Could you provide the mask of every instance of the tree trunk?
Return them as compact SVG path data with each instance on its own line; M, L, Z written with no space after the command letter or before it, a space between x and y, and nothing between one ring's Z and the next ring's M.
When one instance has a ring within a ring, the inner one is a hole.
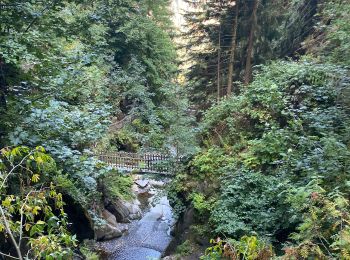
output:
M246 63L244 80L244 84L247 85L250 83L252 76L252 54L253 50L254 34L256 29L257 23L257 11L259 3L259 0L255 0L254 3L251 19L251 28L248 43L247 56Z
M221 25L220 23L219 30L218 48L218 55L217 72L217 101L221 100L220 99L221 81L221 74L220 76L221 70Z
M235 58L236 42L237 34L238 20L239 4L239 0L236 0L235 5L235 16L233 20L232 31L232 39L230 53L229 61L228 74L228 81L227 94L229 97L232 93L233 85L233 78L234 66Z
M0 109L6 110L7 106L6 99L7 86L5 77L4 68L5 64L3 60L0 55Z

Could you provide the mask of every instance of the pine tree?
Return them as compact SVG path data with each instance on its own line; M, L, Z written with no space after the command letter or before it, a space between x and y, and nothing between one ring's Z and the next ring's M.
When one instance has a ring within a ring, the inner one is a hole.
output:
M234 68L235 58L237 35L238 22L239 4L239 0L236 0L235 3L235 10L234 21L232 25L232 36L231 45L229 62L228 73L228 79L227 94L229 97L232 93L233 85L233 76Z

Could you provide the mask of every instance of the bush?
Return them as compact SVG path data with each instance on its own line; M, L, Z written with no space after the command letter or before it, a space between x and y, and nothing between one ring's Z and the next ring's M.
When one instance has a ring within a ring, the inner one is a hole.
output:
M294 244L285 247L285 259L296 258L339 259L348 259L350 255L350 218L349 214L350 206L349 201L343 194L336 190L328 193L320 186L321 181L316 179L307 185L292 190L288 199L292 205L302 216L302 221L298 226L295 233L291 234Z
M188 240L187 240L184 242L176 248L176 254L178 254L182 256L186 256L191 254L193 251L193 249L190 241Z
M288 185L282 182L278 177L265 175L260 172L253 172L245 169L241 169L233 173L228 172L222 182L221 195L213 208L210 219L213 224L218 235L223 233L231 237L240 237L244 235L250 235L258 233L261 237L275 237L277 233L284 229L288 229L293 223L288 208L283 191L287 189Z
M56 166L54 161L45 151L42 147L38 147L32 150L26 147L19 147L15 148L5 148L0 151L0 196L1 202L0 209L1 213L0 220L0 233L4 233L5 237L16 251L18 258L23 259L23 255L27 253L30 258L41 259L71 259L73 255L73 249L76 245L77 239L67 231L67 216L63 209L64 203L62 200L62 194L57 192L52 182L50 182L50 174L54 174L56 170ZM26 241L28 245L28 249L24 250L22 246Z
M191 161L189 173L177 180L180 193L197 208L197 224L205 224L208 230L213 230L216 236L224 235L236 239L246 236L258 236L263 239L267 238L279 248L284 243L294 239L293 250L288 252L298 252L298 245L310 245L307 241L312 241L308 251L316 250L328 257L329 253L338 257L344 257L347 253L347 245L339 246L340 242L335 242L337 237L342 237L342 241L346 244L347 229L343 224L343 230L328 228L337 226L340 220L330 213L326 205L317 204L311 209L306 207L301 210L300 205L311 207L312 203L306 199L294 203L290 198L299 193L294 190L304 190L312 180L323 180L320 186L324 191L324 197L330 201L327 205L341 201L331 199L335 190L345 198L349 195L348 186L350 167L350 137L348 133L350 121L346 99L346 93L350 86L346 80L339 84L338 78L347 78L347 70L341 67L303 61L297 62L278 61L261 67L254 80L239 96L230 97L213 106L205 115L201 126L204 150ZM307 217L312 219L313 214L317 214L319 222L315 222L315 226L320 225L319 234L326 238L325 246L320 246L311 227L305 228L304 222ZM327 224L321 217L321 212L329 216ZM308 192L318 192L312 187ZM212 200L214 205L207 205Z
M131 188L133 184L133 180L131 176L129 175L123 175L114 170L110 172L109 172L105 175L104 176L101 181L103 184L103 191L104 195L110 198L116 199L117 198L121 198L126 200L130 200L133 198L133 194L131 190Z
M256 236L244 236L239 240L232 240L234 239L223 240L219 238L215 240L212 239L211 242L212 246L206 249L205 256L201 257L202 260L224 259L245 260L266 260L271 259L274 255L272 248L272 246L265 241L257 238Z

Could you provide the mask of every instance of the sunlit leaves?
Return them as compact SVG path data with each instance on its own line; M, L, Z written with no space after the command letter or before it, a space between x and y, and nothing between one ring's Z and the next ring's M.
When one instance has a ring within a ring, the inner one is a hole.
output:
M74 247L76 243L75 237L70 235L66 228L67 223L65 214L63 208L62 194L58 192L53 184L48 187L48 183L42 182L41 176L46 176L45 170L53 171L54 163L52 158L46 154L43 147L38 147L32 150L27 147L3 148L0 155L2 159L1 164L6 171L0 173L2 178L0 178L6 184L0 187L1 194L1 209L3 213L0 218L0 232L4 232L7 236L10 232L4 227L7 225L14 237L22 239L22 233L26 235L33 251L30 254L34 257L43 257L47 259L56 259L64 257L70 257L72 254L71 247ZM19 180L20 192L9 194L9 190L6 187L15 180ZM55 255L55 258L50 258L51 253ZM41 244L36 244L39 240Z

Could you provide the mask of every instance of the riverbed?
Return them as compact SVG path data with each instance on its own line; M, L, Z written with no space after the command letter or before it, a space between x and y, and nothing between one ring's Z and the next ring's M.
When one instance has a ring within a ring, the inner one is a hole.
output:
M145 197L144 193L138 195L139 199L142 204L143 210L142 218L134 221L128 224L128 230L122 237L99 243L99 247L108 253L108 260L141 260L160 259L172 240L171 231L175 223L175 219L173 217L172 209L166 196L163 189L157 189L151 188L147 194L150 195Z

